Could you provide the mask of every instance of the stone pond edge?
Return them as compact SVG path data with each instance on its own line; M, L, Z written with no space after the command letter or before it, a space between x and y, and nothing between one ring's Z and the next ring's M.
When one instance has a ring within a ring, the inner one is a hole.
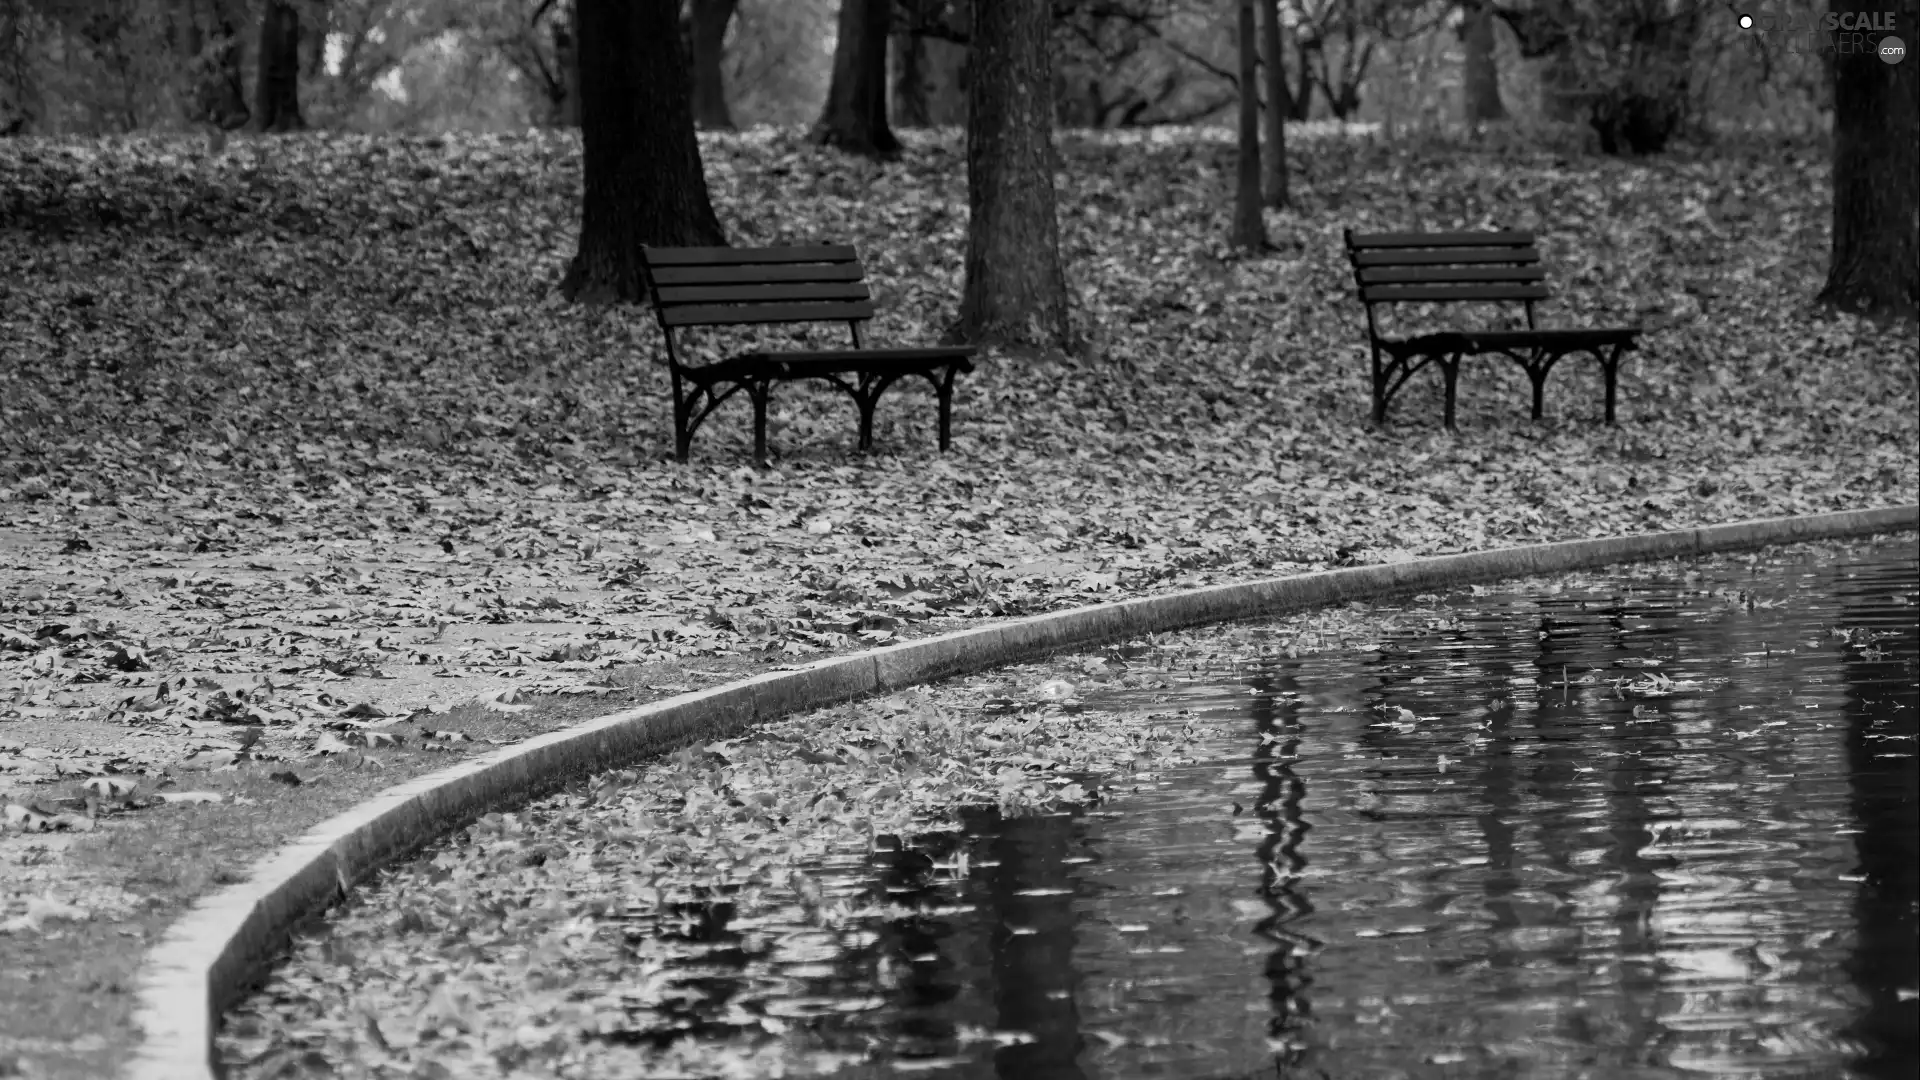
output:
M1327 604L1620 563L1807 541L1920 530L1920 503L1901 506L1756 520L1674 531L1551 543L1330 570L1106 603L1022 618L817 662L643 705L528 740L388 789L324 823L256 863L248 879L204 898L172 926L147 958L137 979L135 1025L148 1036L122 1071L123 1080L213 1080L223 1074L212 1055L220 1015L265 975L300 921L339 902L356 882L492 809L536 797L586 773L619 767L691 739L725 738L758 721L1068 650L1207 623L1280 616Z

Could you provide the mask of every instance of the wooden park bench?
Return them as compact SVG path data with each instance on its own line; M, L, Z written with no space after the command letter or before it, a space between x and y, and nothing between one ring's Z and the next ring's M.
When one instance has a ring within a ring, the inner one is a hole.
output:
M1428 363L1439 364L1445 380L1445 426L1454 429L1457 378L1461 360L1467 356L1497 354L1518 362L1527 372L1533 391L1532 418L1542 417L1544 381L1556 362L1571 354L1590 354L1599 361L1605 382L1605 423L1614 424L1618 367L1623 354L1637 347L1638 328L1540 329L1535 324L1534 304L1550 296L1534 234L1526 231L1436 233L1355 233L1349 229L1344 233L1361 300L1365 306L1372 353L1374 424L1384 426L1391 399L1405 381ZM1375 305L1409 303L1523 302L1527 329L1442 331L1395 339L1381 336Z
M880 396L900 377L921 376L931 383L938 401L938 433L940 450L949 449L953 378L971 370L974 347L864 348L858 324L876 314L863 268L851 246L798 246L761 248L701 247L642 247L642 255L651 301L664 335L674 397L675 449L678 462L687 462L693 432L719 404L743 389L753 403L756 460L767 460L766 413L772 384L811 377L826 380L852 397L859 411L859 449L871 450L873 415ZM676 328L846 321L852 333L852 349L749 352L699 366L684 364L675 342Z

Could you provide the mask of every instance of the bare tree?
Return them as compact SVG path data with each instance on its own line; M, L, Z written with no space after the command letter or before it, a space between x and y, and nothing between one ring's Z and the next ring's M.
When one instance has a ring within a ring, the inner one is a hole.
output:
M891 108L893 121L902 128L922 128L930 126L928 97L925 73L927 48L925 36L914 31L903 22L893 26L891 52L894 65Z
M1285 126L1289 111L1279 0L1262 0L1262 49L1266 66L1266 106L1265 113L1267 145L1264 161L1266 168L1265 202L1269 207L1284 208L1290 206Z
M1912 57L1888 64L1870 51L1832 56L1833 104L1833 244L1828 279L1816 300L1846 312L1913 319L1920 310L1920 206L1916 176L1920 171L1920 71ZM1895 28L1920 27L1920 0L1833 0L1834 14L1861 14L1891 10Z
M577 0L584 176L580 244L560 288L569 302L639 301L643 295L639 250L642 245L723 245L726 241L710 201L692 119L690 58L678 27L678 0Z
M898 152L900 144L887 123L886 53L893 0L841 0L833 70L827 102L812 134L813 141L853 153L874 156Z
M522 15L506 15L494 20L474 20L468 27L493 49L533 88L544 108L538 121L550 126L571 127L579 125L578 62L573 4L570 0L540 0Z
M254 120L260 131L280 132L302 130L306 126L300 110L298 93L301 29L299 10L290 0L267 0L261 18L257 62L258 67Z
M1023 342L1071 349L1066 279L1060 249L1054 185L1053 109L1048 0L994 0L978 4L973 13L967 129L967 157L970 213L964 292L954 336L974 344Z
M1258 60L1254 0L1238 0L1237 50L1239 59L1238 158L1237 180L1231 242L1243 249L1257 251L1268 247L1262 216Z
M1497 24L1496 17L1487 5L1475 2L1462 7L1464 17L1460 30L1463 46L1462 81L1462 119L1469 125L1505 120L1507 114L1500 95L1499 74L1496 56Z
M691 0L691 39L694 77L693 108L696 126L710 130L732 130L736 126L729 110L722 67L726 31L737 10L739 0Z
M191 87L188 110L190 120L210 124L224 131L242 127L250 120L241 65L241 34L246 16L245 6L234 0L190 0L181 12L183 49L187 56Z

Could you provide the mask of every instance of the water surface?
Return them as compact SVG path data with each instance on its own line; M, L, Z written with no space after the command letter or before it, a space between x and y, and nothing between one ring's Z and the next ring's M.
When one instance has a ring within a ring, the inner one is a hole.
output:
M1917 597L1920 563L1911 542L1841 556L1672 562L1410 603L1404 625L1363 652L1260 658L1261 628L1228 628L1177 661L1199 672L1167 675L1164 655L1138 645L1114 657L1154 676L1145 687L1086 691L1085 704L1137 722L1195 725L1204 736L1192 762L1152 763L1117 796L1075 812L1013 820L972 812L964 829L817 868L833 893L895 904L894 916L812 935L764 934L717 916L693 931L715 943L705 986L710 1005L776 979L787 993L764 1007L870 1064L840 1074L1009 1078L1268 1077L1867 1078L1915 1075Z

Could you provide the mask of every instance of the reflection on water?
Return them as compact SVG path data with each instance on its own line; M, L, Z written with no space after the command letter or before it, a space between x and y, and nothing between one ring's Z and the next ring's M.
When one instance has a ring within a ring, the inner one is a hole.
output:
M779 981L791 996L780 1006L825 1047L871 1054L878 1063L841 1074L1051 1078L1138 1077L1912 1077L1916 1066L1916 598L1920 561L1907 542L1850 560L1776 565L1722 559L1690 574L1629 569L1520 594L1458 595L1434 606L1427 632L1393 637L1373 652L1266 661L1159 689L1088 696L1087 705L1144 720L1177 709L1209 734L1201 760L1142 775L1138 791L1078 813L1010 820L974 813L964 829L816 870L828 893L892 905L890 915L814 936L762 935L710 912L684 932L710 934L718 984ZM1241 650L1259 630L1222 631Z

